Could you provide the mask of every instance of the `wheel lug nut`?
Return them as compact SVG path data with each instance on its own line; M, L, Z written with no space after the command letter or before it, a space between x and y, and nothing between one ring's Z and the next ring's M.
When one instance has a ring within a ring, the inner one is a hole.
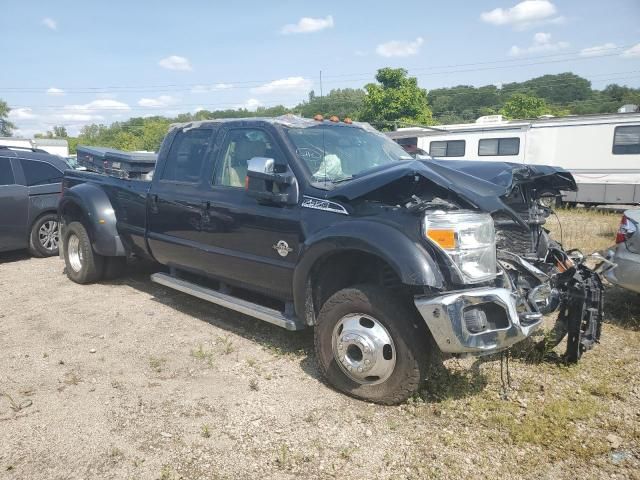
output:
M361 368L360 366L358 369L358 372L362 372L363 370L362 366Z
M370 360L366 359L365 362L366 365L369 365L370 364Z

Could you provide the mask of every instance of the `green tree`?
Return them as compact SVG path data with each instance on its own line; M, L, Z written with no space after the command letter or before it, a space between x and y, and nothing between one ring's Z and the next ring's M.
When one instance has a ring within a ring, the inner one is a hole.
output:
M377 83L371 83L364 86L366 92L361 119L375 124L383 128L389 128L397 124L433 124L432 114L429 104L426 90L419 88L416 77L408 77L408 72L404 69L383 68L378 70L376 77Z
M0 136L12 136L13 130L16 126L8 120L8 116L10 111L11 110L6 102L0 100Z
M65 126L54 126L53 129L53 136L59 138L68 138L68 134Z
M510 119L523 119L536 118L542 115L550 113L550 110L545 101L539 98L519 93L516 93L506 102L500 112L504 116Z
M314 91L309 92L309 101L303 102L294 108L294 112L304 117L311 118L317 114L321 114L325 116L330 116L335 115L341 118L349 117L355 120L359 119L359 115L363 107L366 94L363 89L344 88L346 89L333 89L328 94L323 97L317 96Z

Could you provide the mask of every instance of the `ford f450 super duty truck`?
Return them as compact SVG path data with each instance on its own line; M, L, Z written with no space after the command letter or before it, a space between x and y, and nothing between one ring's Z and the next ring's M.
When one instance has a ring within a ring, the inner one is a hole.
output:
M484 162L413 160L396 144L367 124L344 121L302 118L289 115L273 119L212 120L173 125L162 144L152 181L122 179L92 172L66 171L58 211L61 222L62 253L69 279L81 284L119 275L129 255L151 259L167 268L151 276L152 281L291 330L314 327L317 362L326 380L337 389L368 401L390 404L402 402L415 392L425 379L431 352L483 355L501 351L531 335L541 324L543 315L558 309L557 339L569 334L568 358L575 360L598 339L602 312L600 279L582 264L579 253L564 251L542 228L550 210L539 203L535 192L552 188L571 191L577 188L571 174L559 168Z

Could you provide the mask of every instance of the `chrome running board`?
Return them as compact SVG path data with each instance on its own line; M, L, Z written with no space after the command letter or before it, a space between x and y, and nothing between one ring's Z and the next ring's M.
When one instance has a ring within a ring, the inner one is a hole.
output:
M164 273L155 273L151 275L151 281L199 298L221 306L241 313L276 325L289 330L298 330L302 329L306 326L286 316L282 312L213 290L182 279L176 278Z

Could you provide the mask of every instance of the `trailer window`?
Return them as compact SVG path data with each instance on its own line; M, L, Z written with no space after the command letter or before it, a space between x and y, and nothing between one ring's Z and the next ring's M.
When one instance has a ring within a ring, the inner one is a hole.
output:
M520 138L516 137L511 137L508 138L480 139L478 147L478 156L500 156L519 155Z
M31 186L51 184L61 182L63 176L62 172L49 164L44 162L22 159L20 161L24 174L27 186Z
M465 148L466 144L465 140L452 140L450 141L432 141L430 144L430 150L429 154L433 157L461 157L465 155Z
M10 159L6 158L0 158L0 185L11 185L15 184L15 182L11 164Z
M640 154L640 125L633 126L617 126L614 131L613 154Z
M164 170L161 179L167 181L174 182L197 183L200 181L202 168L212 135L212 129L195 128L190 130L178 132L173 141L169 153L166 158Z

